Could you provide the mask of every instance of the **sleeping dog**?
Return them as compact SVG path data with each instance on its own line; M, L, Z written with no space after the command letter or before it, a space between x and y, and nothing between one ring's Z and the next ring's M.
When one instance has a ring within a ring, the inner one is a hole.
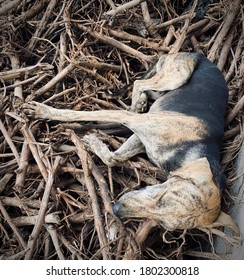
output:
M86 135L83 140L92 152L99 156L107 166L113 166L130 158L140 153L146 153L151 162L160 168L168 170L168 177L166 181L160 184L146 187L125 194L114 204L114 213L121 218L133 217L154 219L168 230L210 227L217 218L220 212L220 196L222 185L222 177L219 165L219 158L224 129L224 114L227 100L228 90L224 77L217 67L202 54L198 53L179 53L162 56L146 79L135 81L132 94L132 111L116 110L103 110L88 112L56 109L46 105L35 102L31 102L23 105L24 112L30 117L37 119L57 120L66 122L81 121L117 122L129 128L134 134L117 150L113 152L100 140L93 134ZM155 99L148 112L144 113L149 99Z

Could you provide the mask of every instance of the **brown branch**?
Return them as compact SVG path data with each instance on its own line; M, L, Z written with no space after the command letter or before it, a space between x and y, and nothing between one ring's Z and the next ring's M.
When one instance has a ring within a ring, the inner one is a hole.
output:
M33 135L30 130L31 129L28 129L26 125L23 125L21 129L21 131L23 134L25 138L26 143L27 142L31 152L36 162L43 177L46 182L47 182L48 178L48 173L46 169L46 167L42 160L43 156L42 152L39 150L35 143L36 143L35 139Z
M73 142L76 147L77 151L77 155L78 155L81 161L83 167L86 185L89 194L91 199L92 207L94 215L94 219L95 227L98 237L100 244L101 252L103 256L103 259L110 259L110 257L108 253L108 249L107 244L108 244L104 228L103 218L102 218L100 209L99 208L98 198L97 197L93 181L90 175L90 171L89 162L90 164L89 156L85 149L83 144L82 143L73 131L67 131L69 132L71 141Z
M85 27L84 25L79 24L76 26L82 30L88 33L93 37L113 46L125 52L133 57L135 57L143 62L147 64L147 62L151 62L155 59L154 56L149 56L142 53L120 42L113 38L103 34L95 31L90 28Z
M26 102L32 101L35 98L45 93L51 89L52 88L67 75L73 70L75 69L75 65L72 63L69 64L69 65L60 72L52 79L45 85L41 88L35 92L31 94L26 98Z
M188 18L187 18L183 27L180 31L180 36L179 36L174 44L171 49L169 53L177 53L181 48L183 44L186 37L187 33L188 32L190 23L193 18L195 14L195 10L198 2L198 0L194 0L192 8L189 14L188 13Z
M0 200L0 210L4 218L7 222L13 231L15 236L22 248L22 249L26 249L26 244L19 231L15 225L12 221L10 216L8 214L5 208L2 203L1 198Z
M110 16L114 16L119 13L122 13L133 7L134 7L140 4L140 3L146 1L144 0L133 0L131 1L126 3L122 5L116 7L111 5L113 8L113 9L105 13L105 15Z
M51 237L53 244L58 256L59 260L65 260L65 258L61 250L60 246L59 239L58 235L57 230L53 225L49 224L45 226L47 227L46 228L48 232Z
M0 72L0 79L4 81L12 80L21 77L21 75L27 75L30 73L34 73L42 71L47 72L48 70L52 70L54 67L51 65L47 63L39 63L33 66L25 67L17 69L7 71L3 72Z
M18 17L13 21L14 26L18 26L30 19L34 17L39 13L40 13L43 8L48 0L43 0L39 1L36 1L28 10L24 12Z
M18 193L22 193L24 185L26 178L27 171L29 164L29 160L31 153L27 142L25 140L22 147L22 150L20 156L20 160L19 167L17 171L15 184L14 188Z
M244 94L242 97L237 103L227 117L225 121L225 123L226 125L230 123L237 115L244 107Z
M25 259L31 259L33 255L36 243L37 240L43 224L45 220L46 210L47 212L47 207L50 196L51 191L54 181L55 173L56 173L61 161L61 157L57 156L55 159L54 166L53 164L52 170L49 170L45 188L40 208L38 215L37 221L30 236L29 235L29 240L27 246L28 250L25 256Z
M230 50L232 46L232 42L234 38L235 34L235 32L234 27L232 27L226 39L222 49L220 53L218 61L217 66L221 71L223 71L225 63L226 63L228 56Z
M7 1L7 4L5 0L4 2L6 3L1 4L0 11L0 16L7 14L7 13L18 6L23 0L16 0L12 1Z
M224 39L236 18L238 13L240 12L240 7L242 0L235 0L228 2L229 6L227 14L222 27L219 33L214 41L214 43L211 48L209 52L208 57L211 61L214 61L218 52L220 47L224 41Z
M120 38L120 39L132 41L137 43L145 47L159 51L168 51L171 49L168 47L164 46L159 43L150 42L149 40L139 36L130 34L124 31L109 29L108 31L110 35Z
M56 5L57 1L58 0L50 0L50 1L47 7L46 11L43 16L42 16L37 28L36 29L34 34L28 44L27 49L33 51L34 48L36 44L38 36L39 37L41 37L42 32L45 31L48 21Z
M5 139L13 153L18 164L20 163L20 157L15 145L14 144L10 136L3 123L0 118L0 130L2 133Z

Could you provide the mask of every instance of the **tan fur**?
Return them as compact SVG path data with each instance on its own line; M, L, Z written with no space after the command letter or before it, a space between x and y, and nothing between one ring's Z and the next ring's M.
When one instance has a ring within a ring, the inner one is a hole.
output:
M144 80L136 80L134 83L132 95L132 110L137 112L137 108L141 108L140 103L146 102L144 92L151 90L159 92L174 90L178 88L187 83L193 72L197 64L197 60L193 54L189 53L182 53L178 54L171 54L161 57L156 65L156 74L152 77L148 79Z
M163 227L169 230L194 228L201 227L210 227L219 215L220 207L220 193L213 180L213 178L207 158L201 158L183 167L175 172L172 172L168 180L162 184L154 186L150 186L138 191L133 191L126 194L120 198L119 202L126 210L125 217L144 217L155 220L162 224Z

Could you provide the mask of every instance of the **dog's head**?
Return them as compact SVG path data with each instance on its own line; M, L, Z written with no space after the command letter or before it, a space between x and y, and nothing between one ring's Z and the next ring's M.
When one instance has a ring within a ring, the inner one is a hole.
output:
M201 227L209 227L218 217L220 209L220 192L214 181L210 166L206 158L202 158L195 161L191 162L185 166L171 173L169 178L165 183L144 188L136 191L132 191L122 196L114 206L114 213L121 218L127 218L132 217L153 219L159 222L166 230L187 229Z

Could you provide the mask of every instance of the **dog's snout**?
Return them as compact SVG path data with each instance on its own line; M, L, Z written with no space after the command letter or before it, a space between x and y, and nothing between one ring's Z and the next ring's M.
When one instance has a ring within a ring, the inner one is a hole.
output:
M113 207L113 211L115 215L119 217L120 215L121 208L121 204L118 202L116 202Z

